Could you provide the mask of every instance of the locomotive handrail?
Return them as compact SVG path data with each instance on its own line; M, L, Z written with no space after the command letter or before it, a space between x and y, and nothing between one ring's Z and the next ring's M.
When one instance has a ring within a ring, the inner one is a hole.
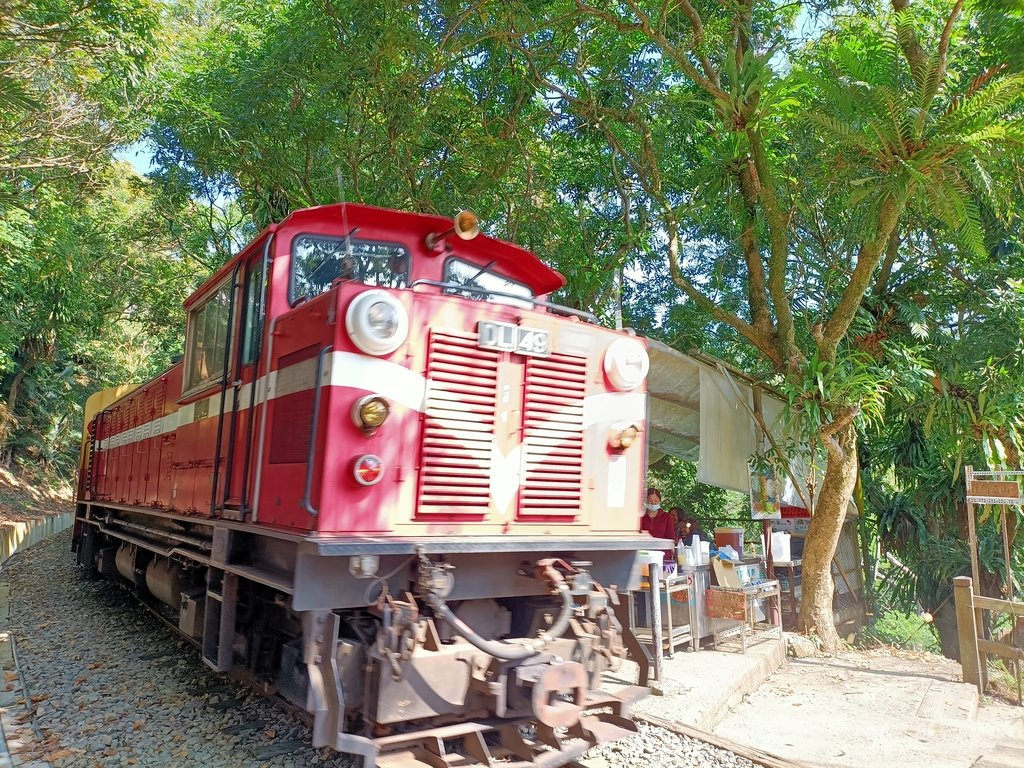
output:
M317 516L319 512L312 504L312 489L314 469L314 459L319 423L319 414L321 405L322 385L322 379L324 360L327 354L334 350L332 344L321 348L318 356L315 377L314 399L310 440L307 456L307 467L304 496L302 503L303 508L311 515Z
M268 281L269 253L276 234L272 231L264 245L262 257L260 296L259 303L261 317L252 364L252 382L249 401L245 445L245 451L242 472L242 487L240 508L243 516L246 512L246 508L249 501L249 478L251 455L253 444L253 429L257 390L257 383L259 379L261 355L264 341L263 325L266 321L266 293Z
M409 286L410 291L420 285L444 288L451 288L463 291L524 301L550 309L560 314L578 317L594 324L598 324L598 317L592 313L534 298L526 298L522 296L506 292L487 289L480 287L426 279L419 279L412 282Z
M211 516L217 516L218 509L223 510L223 504L217 505L218 485L220 479L221 451L222 445L226 395L229 384L229 374L233 349L232 342L234 334L236 297L240 264L237 264L232 272L231 277L231 292L228 307L228 324L225 336L225 349L221 380L214 459L211 488L210 510ZM235 421L235 412L237 408L237 386L235 388L232 412L232 428L229 441L233 441L233 428ZM232 452L229 448L228 464L232 459ZM228 493L230 488L225 488Z

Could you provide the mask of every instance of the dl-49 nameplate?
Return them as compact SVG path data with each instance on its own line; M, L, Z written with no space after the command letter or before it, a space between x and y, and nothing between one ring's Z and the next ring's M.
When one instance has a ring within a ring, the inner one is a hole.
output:
M478 347L486 349L493 349L535 356L548 356L551 352L551 344L549 331L506 323L490 321L480 321L478 325Z

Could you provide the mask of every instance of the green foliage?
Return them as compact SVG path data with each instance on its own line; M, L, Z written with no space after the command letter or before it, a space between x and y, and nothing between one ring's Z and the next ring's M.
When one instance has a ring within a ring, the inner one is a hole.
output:
M872 510L876 518L878 536L887 550L917 548L924 544L928 536L927 517L924 509L917 506L909 495L900 490L887 497L880 494L878 498L871 499Z
M180 353L184 318L181 303L196 283L195 263L180 251L172 251L154 204L151 186L124 165L112 165L92 185L76 194L56 194L49 186L37 194L34 209L8 218L0 231L0 278L9 310L0 319L0 394L3 407L0 423L0 446L7 461L13 456L66 468L77 454L80 404L95 390L118 383L143 380L167 366L172 355Z
M1010 251L1000 265L966 264L972 279L932 280L927 289L959 309L954 318L935 301L916 313L898 312L898 295L873 307L873 315L892 318L880 324L888 337L882 345L882 361L895 373L885 416L867 435L868 505L882 551L894 560L883 576L880 593L886 604L906 610L921 607L933 611L950 597L952 577L971 574L964 500L963 467L970 464L981 470L1001 465L1020 466L1021 424L1022 346L1020 294L1015 280L1003 281L1006 272L1020 274L1024 267L1018 254ZM982 589L990 593L1005 577L1002 531L996 515L980 515L977 526ZM1024 564L1024 547L1017 533L1019 514L1010 509L1010 545L1014 571ZM915 280L896 285L898 291L912 294L923 287ZM915 333L908 315L927 326L927 334Z
M961 74L954 69L942 70L938 59L906 63L903 51L912 29L911 18L907 12L895 15L891 27L878 26L857 16L810 48L806 63L795 74L806 82L807 114L820 144L819 158L826 161L822 192L845 200L852 214L845 217L852 233L859 238L886 201L900 201L910 221L940 222L943 236L963 251L983 258L986 254L981 221L981 204L1001 208L1013 188L993 183L990 171L1007 148L1022 146L1024 126L1012 107L1020 103L1024 79L997 71L985 72L965 85L958 84Z
M905 649L938 653L940 649L938 641L934 633L933 626L916 614L897 611L889 611L882 614L872 625L863 627L858 638L858 643L864 645L882 644Z
M799 414L803 435L812 437L819 434L822 428L837 418L843 409L851 403L858 404L861 417L866 423L878 419L883 411L889 373L867 354L852 351L835 361L822 361L815 355L810 358L800 372L801 377L788 379L780 383L779 387L794 415Z
M1024 0L972 0L971 4L977 15L977 23L975 29L975 40L978 45L979 58L986 63L998 65L1008 65L1018 71L1024 66Z
M545 149L533 132L531 115L540 112L521 70L503 65L507 57L492 45L481 43L464 49L442 8L325 4L309 0L292 3L255 3L248 0L225 0L212 5L178 6L176 24L191 28L163 75L161 106L151 133L161 165L193 172L197 182L215 178L239 191L243 208L259 226L281 218L289 209L347 199L413 210L453 212L471 203L490 221L504 221L514 231L520 227L514 201L531 198L554 181L547 178Z
M159 5L149 0L107 0L87 3L77 0L13 0L5 3L0 19L0 158L0 211L15 203L29 204L40 184L63 183L102 169L112 146L131 137L137 128L145 67L154 47Z
M652 464L648 472L648 485L659 488L663 495L663 508L668 509L678 506L698 520L703 530L710 536L716 526L734 526L746 524L751 535L760 535L759 523L751 523L749 498L745 495L701 483L696 480L696 465L674 456L665 456Z

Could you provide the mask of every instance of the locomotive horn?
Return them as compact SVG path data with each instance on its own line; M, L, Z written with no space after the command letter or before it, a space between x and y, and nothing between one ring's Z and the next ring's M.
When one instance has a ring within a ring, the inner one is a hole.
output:
M470 240L476 237L480 232L479 219L472 211L460 211L454 220L454 226L445 232L428 234L425 239L425 244L429 250L435 250L446 239L453 234L464 240Z

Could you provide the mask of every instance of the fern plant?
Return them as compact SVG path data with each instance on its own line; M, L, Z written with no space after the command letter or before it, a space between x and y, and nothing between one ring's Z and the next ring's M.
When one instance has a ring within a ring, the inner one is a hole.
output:
M984 257L986 253L979 205L982 200L998 211L1006 208L1005 189L991 182L990 168L1008 148L1024 146L1024 122L1020 111L1024 75L1011 73L1006 67L990 67L961 85L961 73L948 70L947 59L953 30L941 36L937 50L930 56L913 46L913 22L908 10L893 14L886 26L860 18L850 22L857 28L822 39L801 73L807 91L805 117L822 139L821 153L835 158L823 183L847 203L851 233L868 230L886 202L904 208L912 224L938 221L951 241L962 251Z

